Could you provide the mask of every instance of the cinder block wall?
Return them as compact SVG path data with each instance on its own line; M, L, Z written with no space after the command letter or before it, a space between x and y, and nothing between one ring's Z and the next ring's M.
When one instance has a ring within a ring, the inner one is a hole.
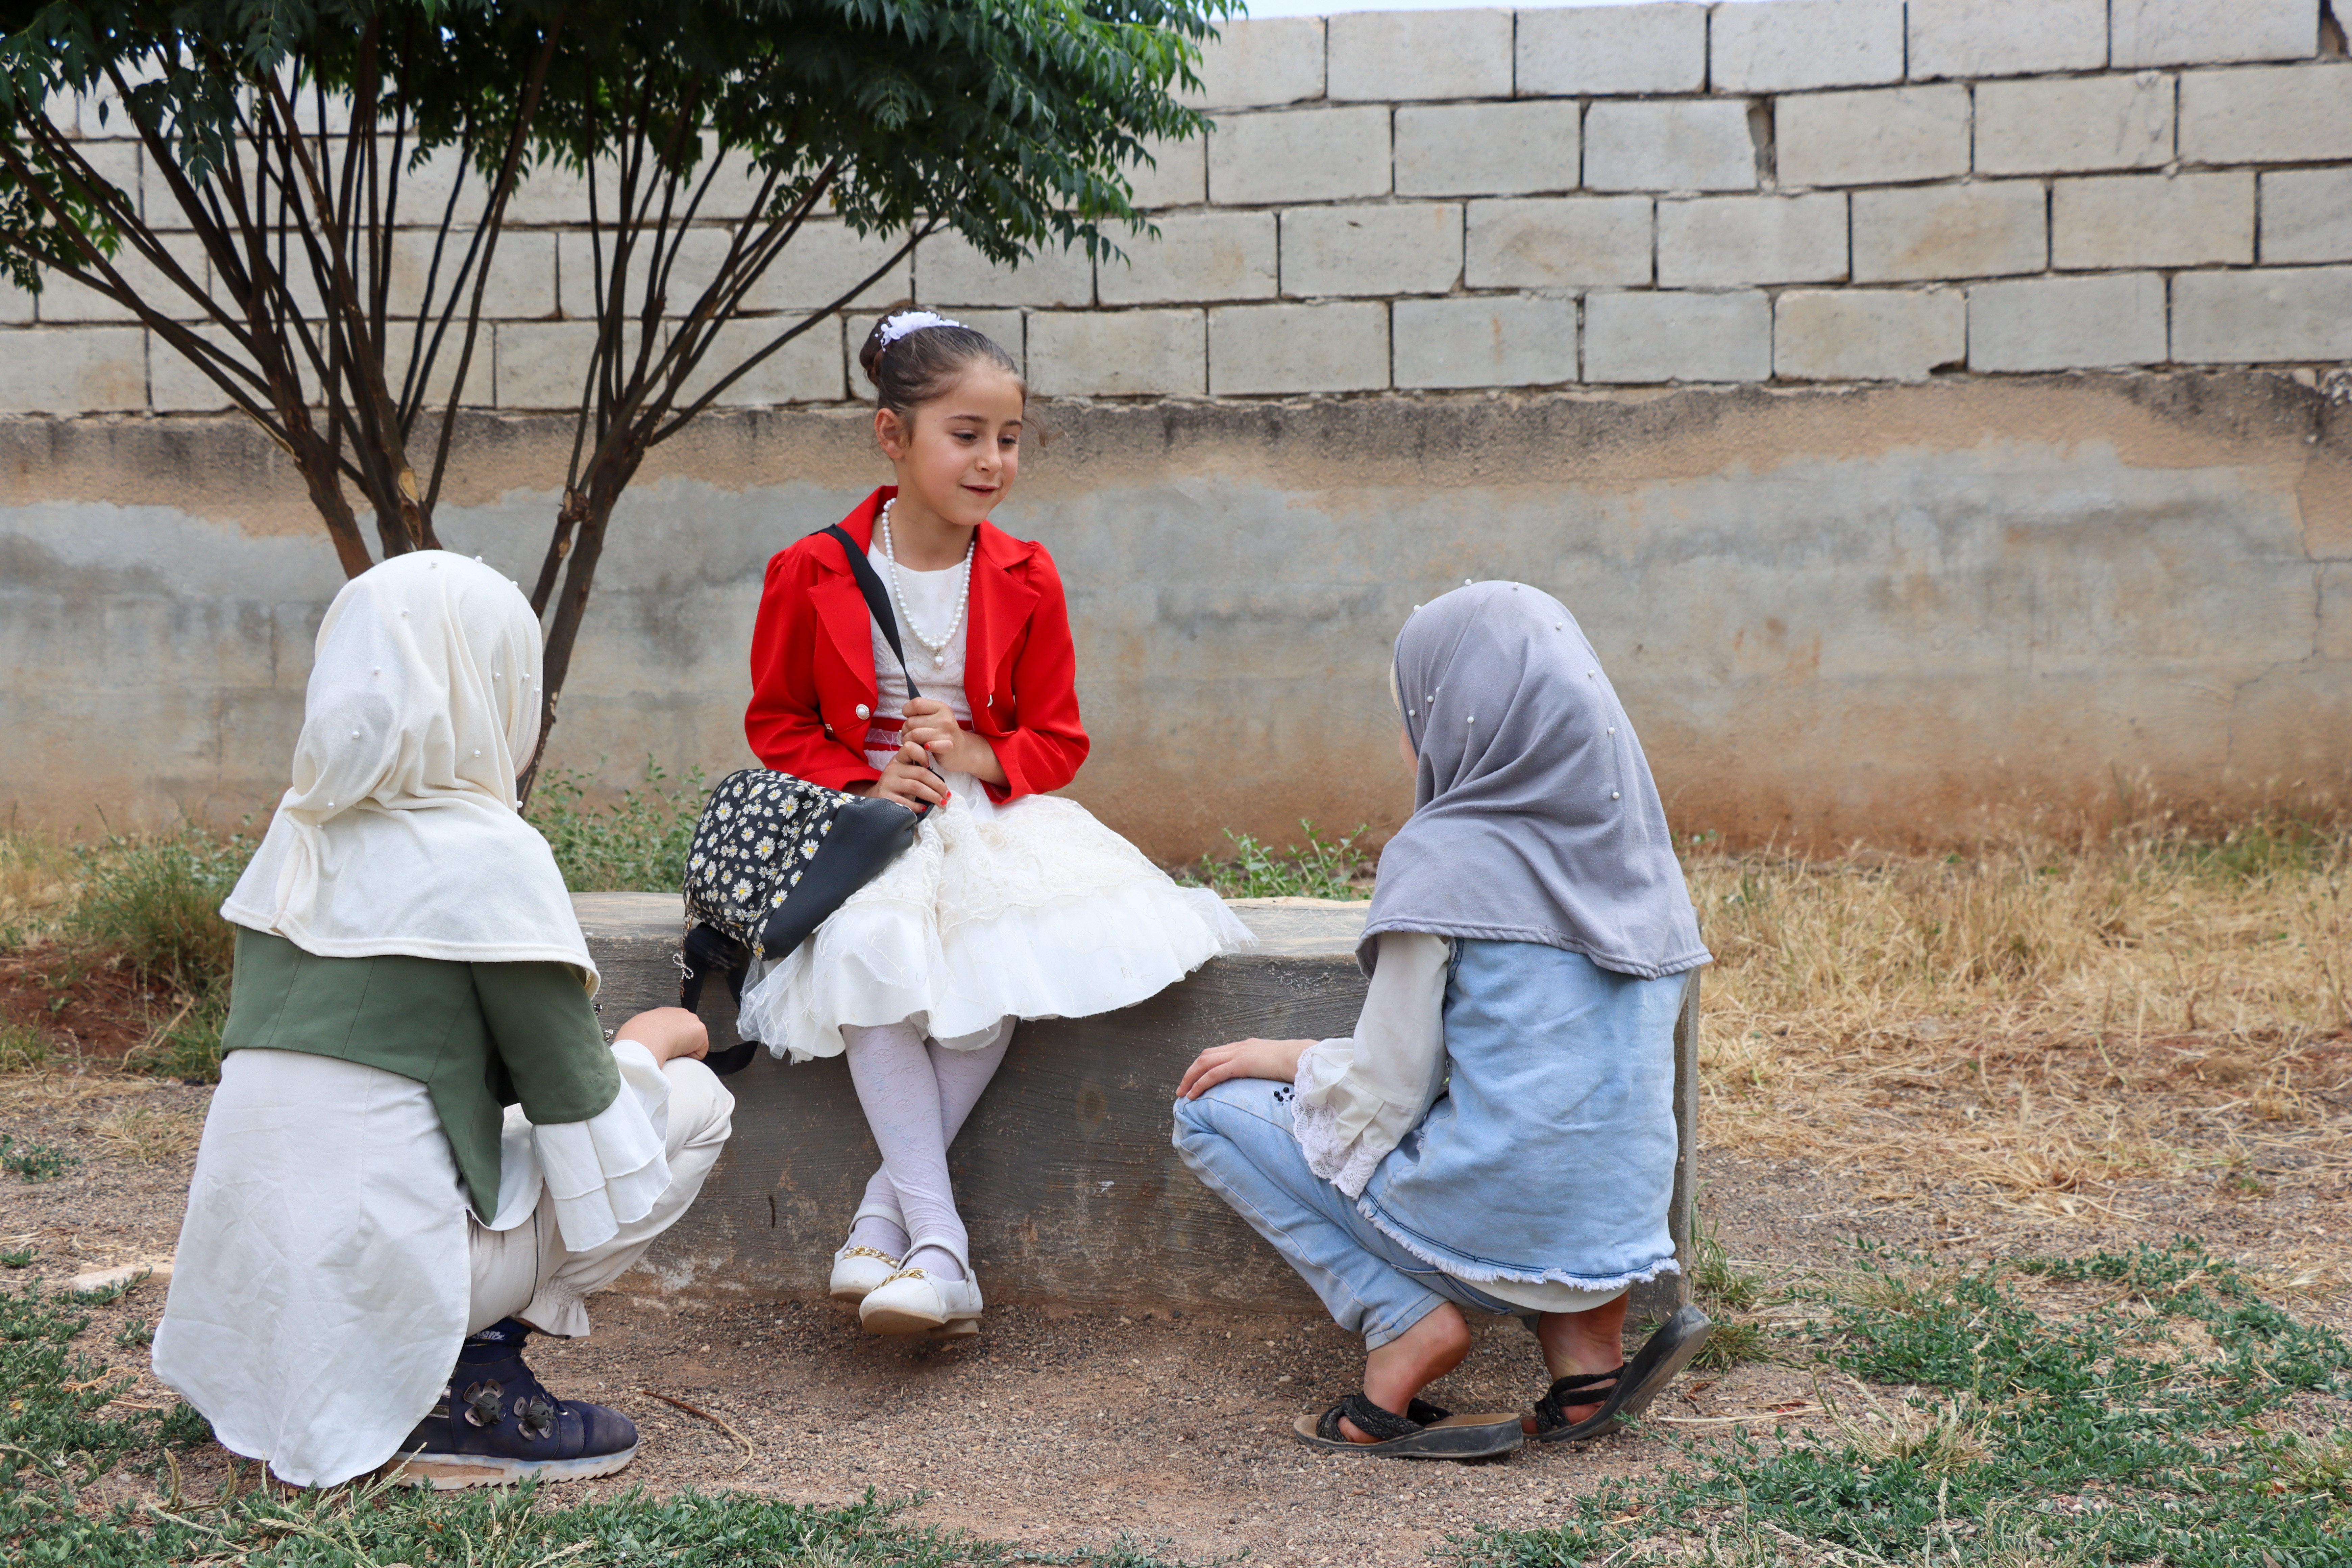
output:
M1512 575L1559 593L1601 649L1682 829L1786 845L1964 841L1993 816L2092 812L2143 784L2178 805L2352 800L2352 65L2316 0L1775 0L1775 4L1378 15L1234 24L1203 65L1207 142L1164 148L1140 186L1160 232L1109 264L1057 252L997 270L952 242L928 243L844 321L803 339L649 460L617 512L550 761L620 787L648 757L717 775L744 763L745 650L765 559L885 480L847 356L882 304L909 296L988 328L1024 358L1056 440L1030 449L1003 525L1048 543L1067 581L1092 755L1071 793L1155 855L1223 850L1224 830L1386 829L1408 809L1383 673L1391 637L1414 604L1470 575ZM0 307L0 801L24 824L142 826L190 812L232 825L282 790L317 619L341 577L286 458L137 327L61 287ZM542 175L526 184L492 284L495 314L437 522L450 546L535 576L557 506L582 366L584 193ZM826 221L803 235L759 299L772 326L855 284L877 249ZM152 170L89 110L92 153L152 202ZM450 171L413 174L414 211L437 210Z
M2314 378L2352 355L2352 60L2313 0L1782 0L1778 3L1366 14L1233 24L1204 60L1200 102L1216 120L1206 140L1160 147L1135 184L1159 230L1102 263L1058 251L1000 269L950 237L928 242L869 291L869 308L907 297L971 320L1024 357L1035 389L1053 396L1224 398L1446 389L1882 382L2114 367L2266 365ZM521 191L488 298L495 323L467 401L506 410L564 409L578 400L593 266L581 183L541 171ZM63 284L35 297L0 291L0 320L17 329L0 359L0 412L175 412L222 408L218 393L112 306ZM805 335L739 386L745 405L845 402L864 390L852 361L871 310ZM782 322L840 294L890 248L820 221L792 247L755 301ZM81 128L100 167L163 211L140 148L85 105ZM408 214L437 213L453 173L445 158L411 175ZM403 257L421 279L429 237L406 235ZM724 180L714 212L740 204L749 186Z

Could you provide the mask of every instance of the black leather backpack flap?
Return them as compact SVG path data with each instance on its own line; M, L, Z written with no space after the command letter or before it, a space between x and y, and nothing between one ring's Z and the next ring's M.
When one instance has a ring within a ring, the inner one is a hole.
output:
M803 867L801 877L766 918L759 944L763 957L772 963L792 952L855 892L879 873L914 842L922 819L911 809L886 797L866 796L843 800L817 854Z

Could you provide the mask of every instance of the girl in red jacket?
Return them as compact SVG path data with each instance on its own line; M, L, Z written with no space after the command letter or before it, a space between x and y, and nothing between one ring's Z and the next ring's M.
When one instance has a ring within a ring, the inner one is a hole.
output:
M898 474L842 522L888 588L908 668L904 673L872 618L838 540L814 533L772 558L754 633L747 737L765 765L830 787L933 807L911 848L844 905L796 952L746 985L743 1032L799 1060L843 1052L883 1159L832 1267L832 1295L859 1301L861 1322L873 1332L975 1332L982 1301L948 1177L946 1149L1003 1058L1017 1018L1092 1016L1143 1001L1215 954L1249 945L1249 934L1212 894L1181 889L1077 804L1045 795L1069 783L1089 750L1074 690L1075 656L1061 582L1044 546L1013 539L986 521L1016 479L1026 390L1013 361L986 335L925 311L900 311L877 324L859 360L878 390L875 436Z

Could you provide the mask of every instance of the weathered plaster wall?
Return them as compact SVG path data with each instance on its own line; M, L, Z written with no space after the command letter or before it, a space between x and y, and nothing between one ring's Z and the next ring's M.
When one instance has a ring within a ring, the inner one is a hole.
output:
M1931 841L1965 836L1986 811L2077 810L2140 774L2172 798L2218 804L2285 794L2352 798L2352 412L2280 375L2170 373L1832 390L1711 389L1610 397L1574 394L1058 405L1004 523L1049 542L1069 582L1094 756L1073 793L1157 855L1182 856L1218 845L1220 829L1392 824L1405 806L1382 678L1388 639L1412 605L1465 576L1514 575L1558 593L1583 620L1641 730L1678 828L1754 839ZM0 422L0 794L26 821L150 823L184 808L233 820L281 788L317 616L338 583L332 558L275 449L235 421ZM744 649L765 557L839 515L885 473L855 412L719 415L664 452L622 508L551 760L626 783L644 754L719 773L743 763ZM569 431L560 419L482 417L443 536L518 574L537 562Z

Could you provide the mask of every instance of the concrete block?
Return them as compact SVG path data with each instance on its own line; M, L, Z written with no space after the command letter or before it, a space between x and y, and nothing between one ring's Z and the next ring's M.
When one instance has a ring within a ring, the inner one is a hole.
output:
M2352 166L2324 169L2272 172L2261 175L2261 213L2260 259L2266 264L2352 260Z
M158 334L149 332L146 349L149 369L149 406L154 414L223 412L235 406L227 394L187 356ZM235 353L225 330L215 326L197 326L192 329L199 339ZM259 392L248 389L252 396L268 401ZM392 389L397 396L397 381Z
M1024 312L1017 310L982 310L958 309L950 313L956 321L992 339L1026 373L1026 340ZM845 320L844 336L845 365L851 399L871 403L877 391L864 373L857 357L882 315L881 311L849 315Z
M484 320L535 320L551 316L558 308L557 236L505 226L500 233L488 268L488 281L481 297ZM445 258L444 289L464 254L471 234L453 231L449 237L450 249ZM673 273L671 293L674 300L685 286L699 287L699 279L682 268ZM467 282L467 298L471 298L471 282Z
M1139 235L1120 238L1128 259L1106 258L1097 265L1097 284L1102 304L1113 305L1272 298L1277 291L1277 224L1275 213L1205 211L1166 215L1158 219L1159 237Z
M1395 115L1395 190L1400 195L1517 195L1573 190L1579 183L1581 106L1574 101L1549 100L1492 104L1402 107Z
M2014 181L1858 192L1853 197L1853 277L1856 282L1930 280L2040 271L2046 260L2046 198L2039 182Z
M905 235L863 237L840 221L819 221L806 224L783 249L746 300L747 308L761 310L806 311L828 307L881 268L881 277L854 296L850 307L878 308L914 296L913 256L890 259L904 243Z
M18 287L4 274L0 272L0 324L16 325L31 324L36 319L35 296Z
M1706 80L1707 5L1697 4L1649 5L1529 9L1518 12L1516 42L1517 90L1523 95L1576 96L1698 91Z
M2032 372L2156 363L2168 358L2166 289L2160 275L2147 272L2079 278L2041 278L1977 285L1968 290L1969 368L1980 372Z
M1288 297L1441 293L1450 290L1462 275L1464 248L1463 207L1457 203L1295 208L1281 216L1281 292Z
M136 252L126 240L108 263L145 304L170 321L196 321L207 314L203 297L190 295L162 268ZM36 304L37 319L45 323L128 322L139 320L134 310L90 289L44 268L42 288ZM163 247L174 259L182 274L209 294L211 275L207 256L193 234L180 233L159 236Z
M2314 0L2111 0L2110 64L2116 68L2310 58L2318 52L2318 6Z
M2183 73L2180 81L2179 153L2183 162L2192 163L2307 163L2352 158L2352 63L2330 61L2316 65Z
M1779 0L1773 5L1726 4L1713 8L1708 45L1708 80L1715 91L1767 93L1903 80L1906 46L1904 0Z
M1913 79L2012 76L2099 68L2107 62L2107 0L1908 0L1908 76Z
M1700 293L1660 291L1597 293L1586 296L1584 379L1591 384L1647 384L1672 382L1750 382L1769 379L1772 372L1772 304L1761 291Z
M992 264L959 236L940 233L922 241L914 254L914 294L926 306L1073 306L1093 302L1094 269L1091 258L1078 246L1065 248L1052 243L1013 268Z
M1657 211L1657 282L1664 288L1704 288L1843 279L1848 273L1847 197L1840 192L1793 195L1759 195L1660 201Z
M1774 127L1778 182L1782 188L1906 183L1965 175L1969 163L1969 89L1959 84L1937 84L1919 87L1788 95L1776 100Z
M1401 388L1445 389L1567 384L1577 380L1577 306L1571 298L1471 297L1399 300L1392 308L1395 384Z
M583 225L592 221L587 182L577 173L551 162L519 170L517 183L509 199L505 222L522 226ZM616 223L619 205L619 174L612 160L604 158L593 166L596 191L595 221L607 225ZM460 197L461 213L473 200L486 205L474 207L477 212L485 210L493 183L476 169L467 173L467 187L478 193L476 198Z
M1685 100L1681 101L1605 101L1592 104L1585 124L1584 184L1588 189L1611 191L1748 190L1758 185L1755 148L1745 101Z
M596 342L597 322L584 320L559 321L500 322L491 331L495 373L492 384L494 403L500 408L577 410L583 395L590 357ZM468 374L469 384L478 373L483 344L477 342L475 369ZM445 356L456 345L444 344Z
M2252 262L2254 255L2255 176L2251 170L2171 175L2150 174L2058 180L2054 183L2052 207L2052 265L2058 269L2102 269Z
M1159 138L1147 139L1146 150L1153 161L1134 163L1126 172L1133 193L1133 204L1141 210L1200 205L1206 197L1206 133L1185 141Z
M1967 353L1966 301L1959 290L1937 288L1918 290L1873 289L1787 290L1776 300L1773 342L1773 373L1781 379L1834 381L1918 381L1940 367L1964 363Z
M761 406L844 400L846 386L842 320L836 316L820 319L721 392L714 406ZM709 353L688 381L681 403L697 398L783 332L798 325L800 320L789 315L737 319L723 325Z
M1355 198L1384 195L1391 189L1391 110L1367 106L1228 116L1220 120L1210 136L1208 153L1210 200L1222 205L1262 205Z
M614 262L614 234L610 229L593 237L587 231L555 234L558 306L563 317L592 320L598 312L600 289L609 293ZM727 230L716 227L688 230L677 241L677 259L671 271L665 314L675 317L686 314L709 283L730 242ZM642 311L648 269L656 261L649 235L632 247L624 280L625 309L633 318ZM770 271L791 265L790 247ZM457 251L445 263L442 288L447 287L447 268L462 251ZM507 244L519 236L511 232L499 243L502 259ZM535 318L542 311L514 313ZM774 308L763 302L753 309Z
M1210 110L1283 105L1323 97L1325 85L1325 23L1318 17L1227 21L1219 39L1204 44L1197 73L1202 88L1182 97L1187 104Z
M1975 89L1975 170L1981 174L2013 174L2158 167L2173 158L2176 83L2170 76L2144 72L2104 77L1984 82Z
M1035 392L1052 396L1198 396L1207 392L1206 313L1199 309L1034 312L1029 319L1031 384Z
M145 154L143 144L134 140L84 141L77 148L92 167L93 172L119 190L128 199L132 212L144 219L145 210L142 177ZM166 196L166 201L173 212L178 211L178 203ZM115 121L117 128L128 130L127 124L119 118Z
M1513 87L1513 13L1505 9L1334 13L1328 20L1327 97L1333 101L1383 101L1511 97Z
M1220 307L1209 310L1209 385L1213 396L1371 390L1390 384L1389 307L1382 302L1347 302Z
M2340 362L2352 356L2352 266L2183 273L2174 280L2173 357L2182 363L2243 363Z
M1138 1269L1150 1270L1153 1304L1185 1311L1313 1313L1316 1301L1276 1252L1184 1170L1169 1142L1168 1089L1204 1044L1262 1026L1306 1036L1345 1032L1361 1007L1365 985L1351 959L1367 905L1307 908L1235 900L1231 907L1261 941L1256 952L1215 960L1147 1002L1108 1016L1026 1023L952 1151L959 1202L971 1217L974 1263L995 1286L991 1300L1132 1307ZM737 1131L688 1215L657 1243L647 1266L672 1287L700 1296L821 1299L828 1256L876 1160L845 1064L838 1058L785 1069L761 1058L728 1082L738 1101ZM606 984L607 1011L675 1001L676 897L598 893L575 900L583 931ZM1675 1026L1674 1102L1679 1145L1667 1225L1686 1272L1634 1288L1632 1312L1660 1319L1685 1300L1696 1152L1699 986L1694 982ZM714 1048L733 1043L731 1004L705 1001Z
M144 410L147 405L145 332L137 327L95 326L17 328L0 334L0 413L70 414Z
M1465 282L1469 289L1559 289L1594 285L1641 285L1653 281L1653 201L1644 195L1476 201L1467 207Z

